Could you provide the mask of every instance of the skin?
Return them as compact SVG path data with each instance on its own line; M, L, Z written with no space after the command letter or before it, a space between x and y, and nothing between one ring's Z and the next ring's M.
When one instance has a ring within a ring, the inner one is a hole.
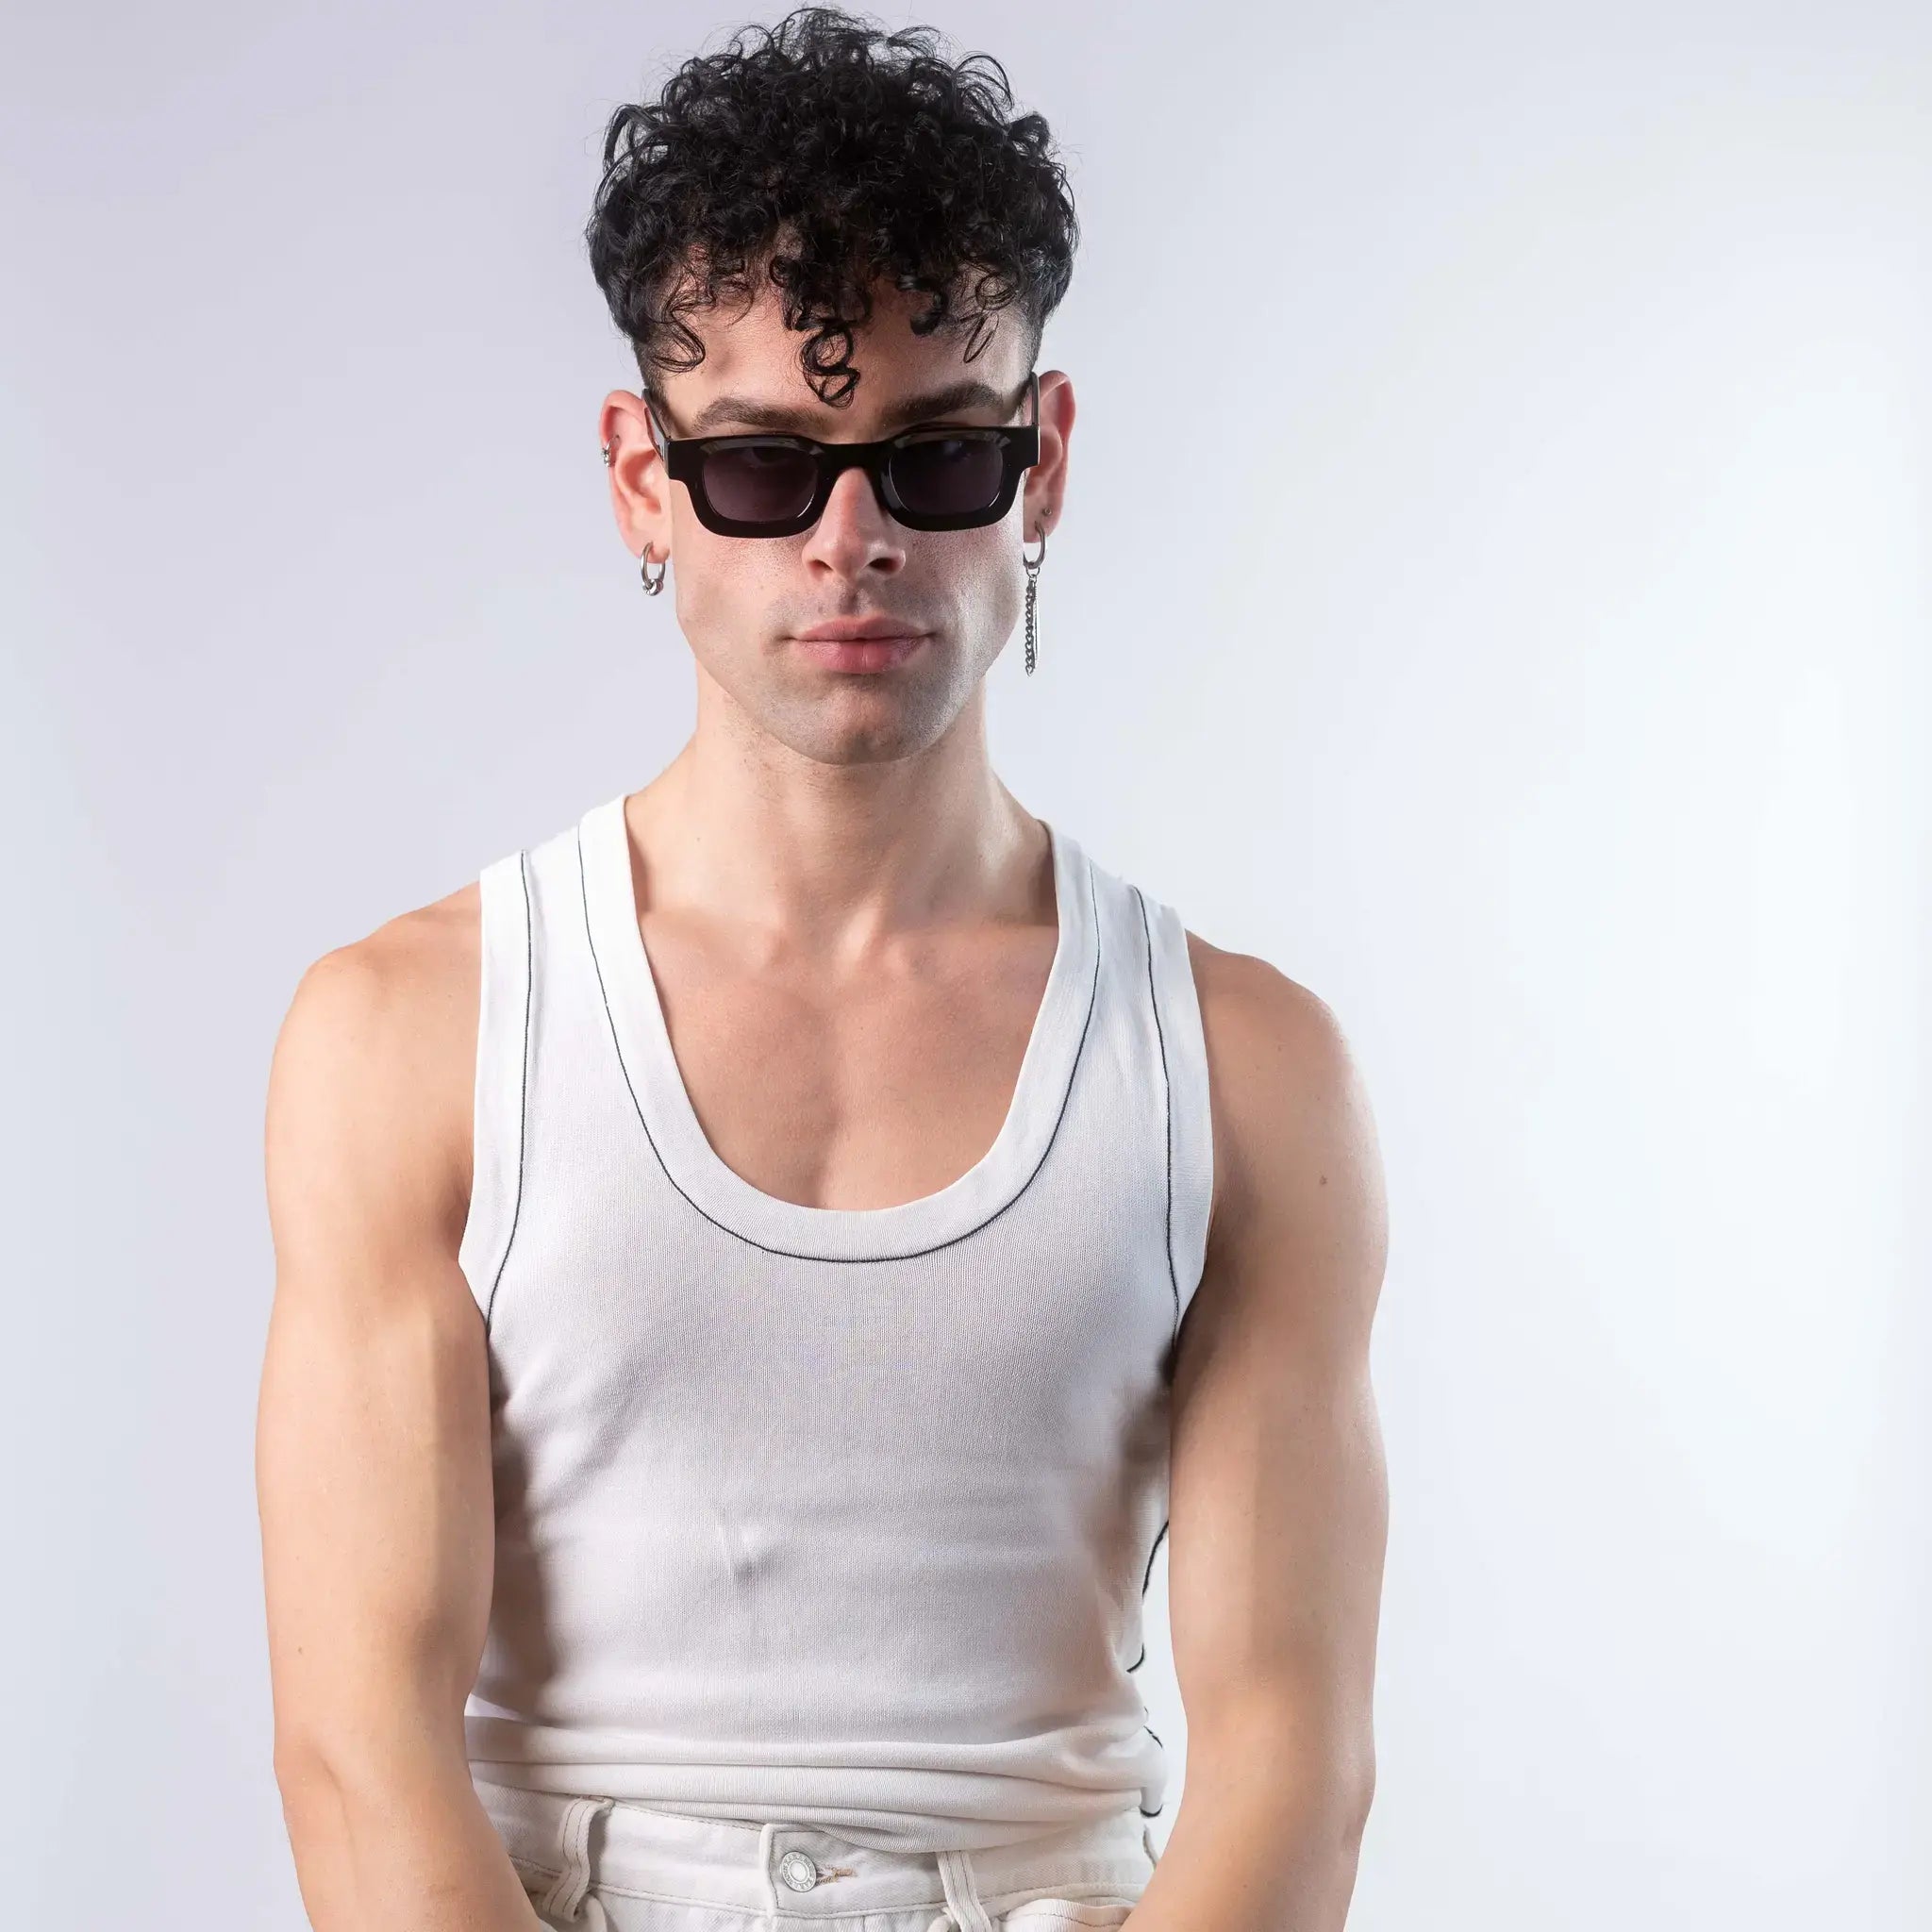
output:
M691 1103L721 1158L765 1191L809 1205L874 1208L940 1190L982 1156L1002 1122L1057 939L1047 835L991 772L985 739L985 673L1015 629L1024 588L1020 546L1055 526L1065 497L1074 386L1061 370L1040 373L1041 458L1006 521L975 531L916 533L891 521L862 473L847 471L811 531L778 541L714 537L661 472L639 394L614 391L598 411L615 523L632 556L668 557L696 686L696 726L683 750L626 805L642 930ZM258 1416L257 1464L275 1722L275 1766L307 1908L320 1932L529 1932L541 1924L470 1783L460 1718L488 1627L493 1532L488 1360L481 1319L456 1261L468 1199L479 966L475 881L317 959L297 986L271 1064L264 1153L277 1273ZM1368 1101L1334 1014L1268 963L1188 935L1208 1053L1216 1170L1207 1266L1183 1327L1175 1368L1169 1544L1172 1634L1190 1736L1182 1806L1131 1932L1332 1932L1343 1924L1374 1785L1371 1698L1386 1526L1386 1483L1367 1353L1387 1246L1381 1173ZM766 299L700 318L706 361L662 382L669 433L685 434L720 396L754 395L826 441L890 434L906 401L978 375L1000 398L944 421L1019 422L1028 344L1008 321L971 365L958 337L913 337L908 300L885 288L852 354L861 377L848 408L822 404L797 366L799 341ZM791 640L818 620L882 610L929 633L919 652L882 675L828 670Z

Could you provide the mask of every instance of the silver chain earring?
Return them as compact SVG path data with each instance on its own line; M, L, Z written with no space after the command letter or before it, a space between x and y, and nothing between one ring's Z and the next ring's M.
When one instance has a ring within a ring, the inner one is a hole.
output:
M1037 626L1036 608L1038 578L1046 552L1046 533L1043 525L1038 533L1040 551L1038 558L1027 558L1023 543L1022 559L1027 577L1024 611L1025 629L1024 645L1024 668L1026 675L1032 675L1035 669L1037 655Z

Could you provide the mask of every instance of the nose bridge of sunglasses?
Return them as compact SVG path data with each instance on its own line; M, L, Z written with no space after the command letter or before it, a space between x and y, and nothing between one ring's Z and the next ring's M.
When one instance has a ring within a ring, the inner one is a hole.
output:
M879 520L890 525L895 521L887 498L883 473L889 457L889 450L879 444L823 445L827 455L821 458L822 470L829 478L823 486L824 499L820 519L832 508L841 491L864 492L853 507L862 507L868 498Z

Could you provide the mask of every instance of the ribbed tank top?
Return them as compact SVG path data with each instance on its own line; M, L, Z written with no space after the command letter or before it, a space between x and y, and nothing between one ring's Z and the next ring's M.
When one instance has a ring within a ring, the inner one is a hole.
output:
M726 1165L707 1141L677 1068L639 922L622 794L553 837L484 867L473 1193L458 1257L488 1329L495 1494L494 1590L483 1656L464 1716L472 1774L503 1785L602 1796L697 1816L816 1824L875 1848L927 1853L1023 1840L1131 1807L1158 1815L1167 1766L1138 1687L1143 1593L1167 1521L1170 1388L1175 1334L1202 1268L1212 1175L1206 1055L1182 922L1051 825L1058 943L1003 1127L980 1161L941 1191L878 1209L817 1208L764 1193Z

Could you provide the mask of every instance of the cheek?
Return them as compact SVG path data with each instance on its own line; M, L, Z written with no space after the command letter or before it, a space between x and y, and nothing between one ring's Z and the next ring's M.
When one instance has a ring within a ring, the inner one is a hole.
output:
M942 618L961 643L995 645L1011 628L1022 608L1025 576L1011 535L1003 525L965 531L929 534L920 551L908 557L908 571L916 572L919 585L928 592L919 608L944 614Z
M782 613L797 605L796 564L787 555L785 541L741 541L716 537L699 527L695 540L680 550L672 567L677 587L676 614L688 636L709 653L736 657L762 647L770 635L782 628Z

